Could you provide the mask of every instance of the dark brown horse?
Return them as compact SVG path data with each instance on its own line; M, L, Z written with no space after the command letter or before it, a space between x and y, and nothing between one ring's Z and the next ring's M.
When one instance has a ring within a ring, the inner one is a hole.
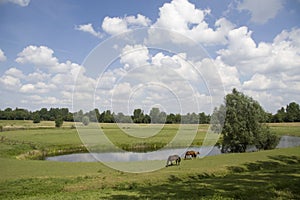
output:
M181 160L180 156L176 155L173 155L169 156L167 161L166 166L167 167L171 165L173 165L173 161L175 161L176 165L180 165Z
M193 151L188 151L185 153L185 157L184 158L186 159L188 157L192 158L196 158L198 154L201 154L199 152Z

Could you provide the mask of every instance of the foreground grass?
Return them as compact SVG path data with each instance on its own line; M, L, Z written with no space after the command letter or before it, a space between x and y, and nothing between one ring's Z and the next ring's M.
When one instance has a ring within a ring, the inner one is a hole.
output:
M82 147L82 143L75 129L66 128L58 129L53 128L37 129L15 130L0 133L0 199L197 199L201 198L206 199L300 199L300 147L281 149L251 153L218 155L194 160L183 160L180 166L169 167L153 172L137 174L125 173L111 169L100 163L74 163L33 160L21 160L15 159L29 152L44 151L54 152L64 149L78 151ZM133 133L129 124L121 127L111 124L100 124L113 141L119 145L131 143L142 144L146 138L139 138L135 141L131 135L121 135L123 129L137 135L139 131ZM300 135L300 123L272 124L270 128L279 135ZM178 129L178 125L168 125L155 137L150 137L150 143L168 142L172 138ZM194 145L199 145L203 140L208 125L201 125L194 141ZM87 128L93 128L96 124L92 124ZM141 132L146 127L140 126ZM184 128L186 132L189 127Z
M40 161L24 161L9 159L0 159L0 199L95 199L99 198L110 199L195 199L203 198L210 199L274 199L278 198L285 199L299 199L300 177L300 154L299 156L300 147L295 148L279 149L268 151L263 151L254 153L236 154L231 154L207 157L202 159L190 160L183 160L181 165L165 168L154 172L138 174L130 174L117 171L110 169L99 163L71 163Z

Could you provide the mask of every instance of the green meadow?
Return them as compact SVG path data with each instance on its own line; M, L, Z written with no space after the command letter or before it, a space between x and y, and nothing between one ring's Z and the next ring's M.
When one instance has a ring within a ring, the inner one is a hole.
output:
M77 152L86 152L73 123L64 123L63 128L54 128L54 122L43 122L34 125L31 121L0 121L0 127L9 128L9 131L0 132L0 199L300 199L300 147L278 149L248 153L226 154L182 161L180 166L173 166L146 173L127 173L112 169L99 162L83 163L57 162L41 160L45 155L56 155ZM175 137L179 129L178 125L167 125L162 128L143 125L134 128L129 124L125 124L119 127L114 124L100 124L104 133L113 143L121 148L138 151L137 147L150 148L159 147L168 143ZM285 123L283 124L270 124L271 130L280 135L289 135L300 136L300 123ZM198 146L202 144L205 136L208 125L199 125L192 145ZM91 123L88 127L79 127L89 132L96 129L100 125ZM182 134L189 134L192 125L185 125L182 129ZM147 138L149 129L158 130L156 134ZM174 146L180 146L186 144L182 136L183 143L175 143ZM142 137L133 137L140 133ZM103 147L106 152L111 150ZM140 161L144 162L157 162L155 161Z

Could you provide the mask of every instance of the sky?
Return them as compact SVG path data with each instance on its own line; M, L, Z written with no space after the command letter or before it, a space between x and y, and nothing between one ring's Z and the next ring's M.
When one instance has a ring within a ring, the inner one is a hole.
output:
M88 0L0 0L0 110L8 107L35 110L42 108L66 107L73 111L97 108L101 111L109 109L115 112L131 113L136 108L142 108L147 114L153 106L168 113L206 112L211 113L213 108L224 101L224 96L235 88L259 102L266 111L274 113L291 102L300 102L300 0L223 0L175 0L171 1L113 0L106 1Z

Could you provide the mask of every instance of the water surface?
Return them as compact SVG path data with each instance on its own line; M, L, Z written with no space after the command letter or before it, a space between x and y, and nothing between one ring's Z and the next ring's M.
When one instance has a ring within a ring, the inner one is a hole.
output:
M158 160L164 160L170 155L177 154L184 158L184 153L188 150L200 151L200 156L210 156L217 155L221 154L221 150L215 146L211 146L209 147L197 147L183 148L167 149L144 153L130 152L126 151L122 152L117 152L95 153L79 153L49 157L46 158L46 160L56 161L71 162L96 162L100 161L105 162L124 162L135 161ZM291 147L300 146L300 137L290 136L282 136L278 145L277 144L277 148L284 148ZM255 151L252 146L248 151Z

